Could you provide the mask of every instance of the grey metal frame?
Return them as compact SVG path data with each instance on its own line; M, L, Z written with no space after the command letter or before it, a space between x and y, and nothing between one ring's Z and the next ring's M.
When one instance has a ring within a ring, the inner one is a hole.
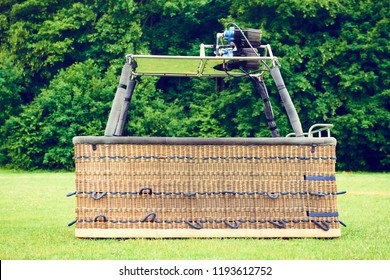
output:
M262 97L264 103L266 115L271 131L273 137L280 137L276 127L270 102L269 103L268 93L262 80L262 76L264 72L270 72L281 97L291 125L296 137L302 137L306 136L303 132L300 120L294 105L285 85L279 69L279 63L277 57L274 56L269 44L260 46L259 56L253 57L234 57L206 56L205 51L206 48L212 48L212 45L208 45L200 44L200 56L135 55L131 54L126 56L126 62L123 68L118 87L114 99L105 131L105 136L122 136L124 127L127 117L129 107L136 83L136 77L142 76L198 77L250 77L257 80L256 84L258 91ZM259 61L259 70L251 73L243 73L242 71L228 70L217 70L215 66L238 61ZM174 64L175 62L184 67L184 70Z

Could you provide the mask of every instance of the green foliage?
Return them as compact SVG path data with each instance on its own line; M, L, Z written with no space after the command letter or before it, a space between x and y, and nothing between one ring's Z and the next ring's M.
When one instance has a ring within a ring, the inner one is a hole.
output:
M215 33L224 27L217 21L228 13L231 1L215 0L189 1L179 0L181 1L149 1L140 7L141 13L145 11L146 16L143 22L143 40L148 43L149 50L153 54L188 55L199 55L199 44L203 42L209 42L211 43L215 41Z
M10 116L19 114L19 109L21 105L21 99L19 95L23 88L22 83L22 71L14 66L10 57L3 57L0 54L0 102L1 106L0 115L0 126L3 126L5 122Z
M132 98L131 110L129 114L129 122L128 126L129 134L134 135L163 136L179 136L185 128L183 122L181 122L179 117L182 111L182 107L176 102L170 102L164 99L164 93L160 90L156 90L155 85L156 78L144 78L140 84L136 88L133 99Z
M46 168L54 169L59 168L71 168L73 164L73 155L72 138L76 135L102 135L106 124L102 121L108 113L115 79L115 69L110 69L107 73L102 73L100 68L90 60L83 63L74 64L66 70L61 70L57 76L53 79L48 89L43 90L39 96L28 106L24 106L22 111L19 115L11 117L3 127L5 140L1 148L2 152L8 156L2 161L12 167L27 169Z
M9 0L0 2L0 126L1 148L0 163L26 169L45 168L73 168L71 137L78 135L102 135L125 55L129 53L145 54L198 55L200 43L214 43L216 32L221 32L229 22L235 22L244 28L262 28L264 43L269 43L281 63L281 72L298 111L305 131L316 123L334 123L333 132L338 141L338 168L357 170L384 170L390 167L389 145L390 109L389 102L390 32L389 1L357 0L340 1L328 0L257 0L239 1L225 0L179 1L89 0L85 1L31 0L22 1ZM138 82L133 98L126 133L131 135L219 137L270 137L260 98L249 80L222 79L142 78ZM266 72L264 76L269 92L278 128L283 136L292 131L271 77Z
M235 2L232 10L235 17L242 19L242 24L249 27L256 23L264 29L264 36L274 49L274 54L281 57L282 71L287 86L296 106L305 130L315 123L331 123L335 125L334 134L338 141L338 149L339 169L352 169L377 170L389 167L388 145L390 121L388 88L389 84L389 36L390 32L388 15L389 2L362 1L298 1L294 0L262 1L253 0L242 3Z
M41 91L43 87L47 86L59 70L86 59L92 59L102 64L107 68L113 59L122 58L126 52L133 49L133 43L141 36L141 30L135 5L132 1L86 1L82 2L76 1L61 1L47 0L43 1L30 0L15 4L4 11L3 15L9 16L9 24L8 37L4 44L4 48L9 48L16 56L15 64L20 68L24 69L25 82L30 90L22 93L23 99L29 102ZM5 26L2 22L0 17L0 26Z

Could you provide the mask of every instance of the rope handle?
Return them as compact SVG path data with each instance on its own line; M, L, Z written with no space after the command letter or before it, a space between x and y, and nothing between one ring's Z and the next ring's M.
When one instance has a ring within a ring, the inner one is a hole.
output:
M152 188L150 187L145 187L141 189L140 188L139 194L141 195L145 193L145 192L149 192L146 194L152 195Z
M279 193L277 192L275 193L267 192L267 196L272 199L277 199L279 197Z
M222 191L222 193L223 195L228 194L236 195L236 192L229 190L226 190Z
M183 192L183 195L187 197L197 196L195 195L198 193L195 192Z
M281 220L278 221L270 220L268 222L278 227L279 228L285 228L286 226L286 225L285 221Z
M66 195L66 197L68 197L72 196L76 194L76 190L75 192L71 192Z
M95 200L99 200L105 196L106 194L107 196L107 192L102 192L102 194L97 197L95 196L99 193L97 192L93 192L92 194L91 192L91 197Z
M337 192L335 192L331 193L334 195L342 195L347 193L347 191L345 190Z
M185 221L185 223L189 225L191 227L195 229L199 230L203 228L203 223L199 221L195 221L196 225L193 222L189 221Z
M239 228L240 224L241 225L239 221L235 220L236 221L232 221L236 224L235 225L231 223L227 220L224 220L224 223L230 227L230 228L235 229Z
M347 227L347 225L343 222L340 220L335 220L345 227Z
M101 214L100 214L96 216L95 215L94 222L97 222L99 218L103 217L101 218L103 218L103 222L107 222L107 219L105 215Z
M329 231L330 227L330 225L325 221L321 221L321 223L317 221L313 220L312 221L313 223L320 228L325 231Z
M152 212L148 214L144 217L145 218L141 220L141 222L145 222L147 221L149 217L153 217L150 219L150 222L154 222L157 215L155 212Z

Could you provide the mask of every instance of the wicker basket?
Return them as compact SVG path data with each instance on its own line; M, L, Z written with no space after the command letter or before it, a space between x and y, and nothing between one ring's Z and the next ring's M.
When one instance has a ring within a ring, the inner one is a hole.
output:
M337 207L337 191L335 177L336 149L336 140L331 137L319 138L307 137L285 138L173 138L148 137L74 137L76 172L76 237L126 238L131 237L160 238L165 237L340 237L340 224Z

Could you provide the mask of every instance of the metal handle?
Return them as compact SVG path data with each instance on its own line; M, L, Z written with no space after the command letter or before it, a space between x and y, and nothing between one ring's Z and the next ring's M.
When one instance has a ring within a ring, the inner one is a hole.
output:
M330 129L334 128L332 124L315 124L310 127L308 133L308 137L314 137L314 134L317 133L318 137L321 138L321 131L327 131L327 137L329 137L331 136ZM314 129L318 127L321 127L317 129Z

